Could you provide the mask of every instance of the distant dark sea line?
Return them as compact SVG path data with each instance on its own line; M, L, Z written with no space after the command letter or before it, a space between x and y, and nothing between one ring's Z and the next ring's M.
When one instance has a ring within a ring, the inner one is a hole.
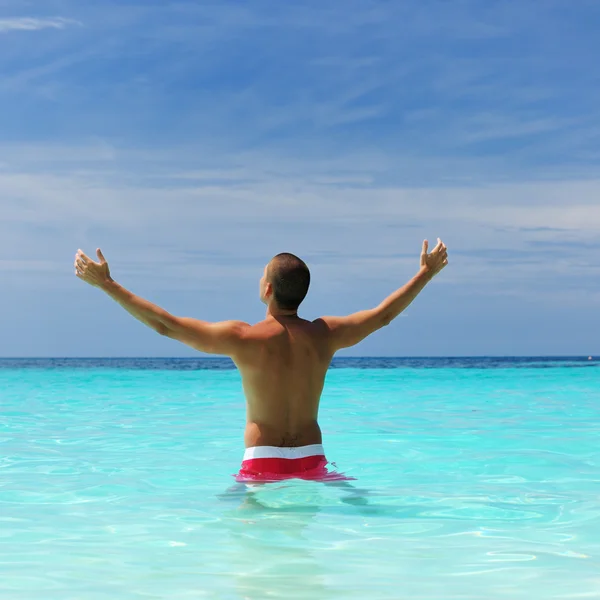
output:
M335 357L331 365L331 369L438 369L443 368L468 369L537 368L584 368L600 366L600 357L574 356L554 357ZM186 371L201 370L232 370L236 367L230 359L217 357L171 358L135 358L131 357L117 358L58 358L0 358L0 369L105 369Z

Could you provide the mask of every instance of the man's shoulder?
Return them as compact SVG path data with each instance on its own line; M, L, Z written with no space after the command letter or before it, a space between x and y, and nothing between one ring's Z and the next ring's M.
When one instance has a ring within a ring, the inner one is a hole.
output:
M322 316L312 321L311 323L315 330L324 335L329 334L335 321L336 317L332 317Z
M276 335L278 331L277 325L272 323L268 320L264 320L254 323L248 324L243 328L242 333L245 339L250 340L254 339L257 340L264 339Z
M313 320L299 319L292 324L283 324L275 320L268 318L252 324L247 324L243 331L246 338L251 339L263 340L274 339L286 335L286 331L295 329L299 329L316 336L320 336L329 330L327 323L321 318Z

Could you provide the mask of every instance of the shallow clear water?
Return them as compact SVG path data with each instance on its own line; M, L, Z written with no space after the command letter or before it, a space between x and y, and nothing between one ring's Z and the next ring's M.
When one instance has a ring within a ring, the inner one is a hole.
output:
M600 598L600 362L584 360L510 359L407 360L375 359L337 361L329 373L320 416L328 458L343 472L357 478L358 493L310 482L276 483L250 492L225 494L241 461L244 412L239 376L227 360L128 360L0 361L0 599L75 600L152 598L285 599Z

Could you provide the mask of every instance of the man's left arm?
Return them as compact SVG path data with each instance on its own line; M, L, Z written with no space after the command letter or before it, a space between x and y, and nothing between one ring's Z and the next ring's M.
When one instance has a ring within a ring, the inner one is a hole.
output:
M214 323L183 317L178 317L127 290L112 279L108 265L101 251L97 251L99 262L93 261L80 250L75 258L75 272L78 277L95 287L99 287L133 316L159 334L175 339L200 351L207 353L234 356L242 344L245 332L249 325L239 321L226 321Z

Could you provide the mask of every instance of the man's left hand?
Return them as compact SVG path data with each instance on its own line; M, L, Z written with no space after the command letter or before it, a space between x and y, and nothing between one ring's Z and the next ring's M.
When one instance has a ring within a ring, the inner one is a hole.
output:
M100 249L97 249L97 255L100 262L96 262L91 259L81 250L77 252L74 263L76 276L92 286L101 287L112 280L110 274L109 266Z

